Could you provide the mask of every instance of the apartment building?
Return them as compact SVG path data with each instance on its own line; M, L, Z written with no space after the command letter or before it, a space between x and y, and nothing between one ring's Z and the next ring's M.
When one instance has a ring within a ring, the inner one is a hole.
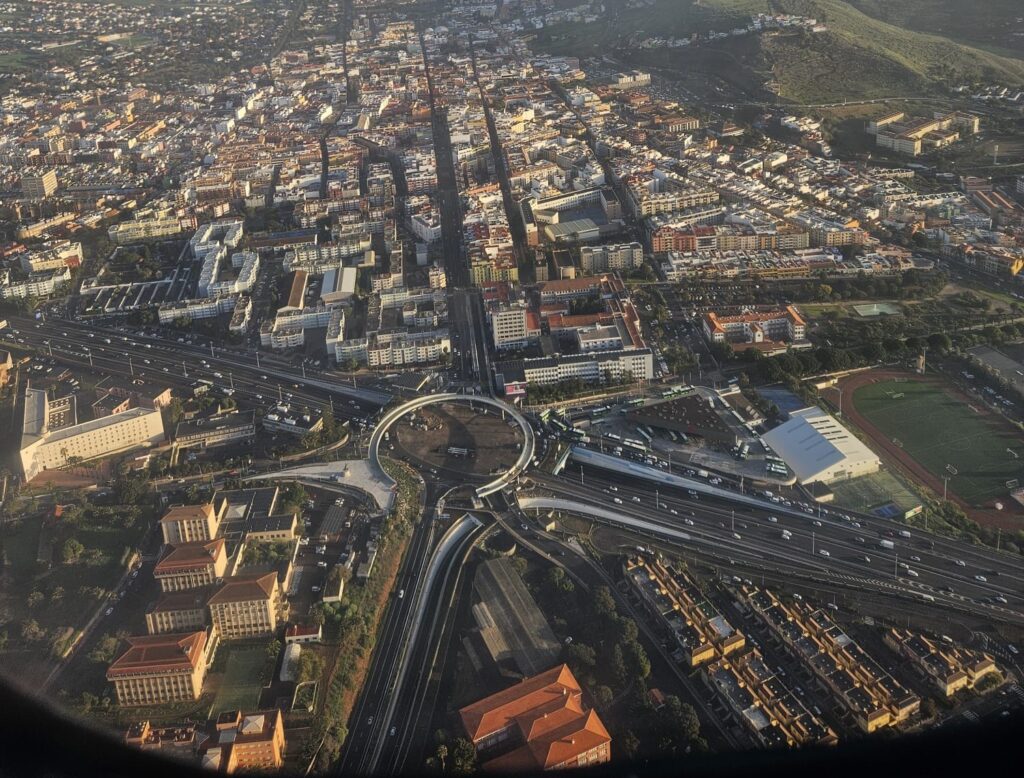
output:
M21 188L23 196L28 199L43 199L53 194L57 191L59 183L55 170L50 169L37 173L25 173L21 179Z
M884 637L885 644L906 659L928 678L939 693L946 697L951 697L961 690L974 688L979 681L991 675L999 675L999 669L992 657L982 652L974 651L934 641L923 635L899 628L889 628Z
M273 634L283 616L284 600L275 572L233 576L225 579L208 600L211 621L223 639L233 639L255 637Z
M165 592L148 608L145 616L148 634L182 633L205 629L209 622L207 603L210 592L208 588L170 592Z
M27 273L34 273L48 271L60 270L65 267L74 268L79 267L84 256L81 243L68 240L50 242L40 248L24 252L18 257L22 268Z
M567 665L562 664L538 675L524 679L519 684L489 696L460 710L459 715L466 734L476 748L481 767L486 772L528 773L536 771L583 767L606 763L611 760L611 738L597 713L584 705L582 689Z
M612 271L629 271L640 267L643 263L643 248L641 244L634 242L632 243L582 247L580 251L580 264L583 271L589 274L597 274Z
M37 271L20 276L16 276L9 270L4 270L0 278L0 296L4 299L23 299L31 297L49 297L69 283L71 279L70 269L65 266L54 269Z
M175 236L181 234L184 230L181 220L171 207L162 209L149 209L136 212L132 219L111 226L108 230L108 238L118 244L123 245Z
M173 545L184 543L208 541L215 538L226 509L226 503L221 503L218 510L211 502L199 505L179 505L171 506L160 520L164 542Z
M218 715L212 733L200 748L200 762L203 768L231 774L237 772L252 772L261 773L279 769L283 766L283 758L286 742L283 715L279 708L252 712L226 711Z
M173 592L201 588L213 585L225 576L227 565L226 543L222 537L211 540L181 543L169 546L163 557L158 561L154 569L154 577L158 582L163 592Z
M219 414L211 417L179 422L175 429L173 443L178 449L199 448L204 449L234 443L250 441L255 438L255 410Z
M216 646L211 644L211 636L205 631L127 637L128 647L107 669L106 679L114 685L118 704L122 706L148 706L195 700L200 696L208 665Z
M531 312L523 305L501 305L490 312L493 344L497 350L520 348L524 347L540 336L541 330L539 318L536 313Z
M697 667L719 656L728 656L745 648L746 640L742 632L733 627L714 607L683 572L669 569L659 561L634 558L628 561L626 567L627 579L639 593L647 609L668 626L690 667Z
M25 396L22 433L19 454L25 479L30 480L45 470L62 468L73 462L90 460L160 443L164 438L163 421L158 409L136 408L81 423L74 423L74 414L54 413L55 404L48 400L46 392L28 387Z
M743 598L750 609L779 639L787 650L814 674L865 733L900 725L917 713L920 707L920 698L903 687L873 659L822 610L801 602L784 604L772 592L754 587L744 587Z

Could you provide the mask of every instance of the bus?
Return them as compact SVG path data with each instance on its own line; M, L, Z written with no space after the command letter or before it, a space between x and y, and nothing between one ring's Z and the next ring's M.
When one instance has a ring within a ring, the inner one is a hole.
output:
M607 414L610 410L610 406L601 406L590 411L589 415L591 419L593 419Z
M447 453L451 456L459 458L467 458L470 454L470 450L466 448L462 447L452 447L447 448Z
M672 430L668 430L668 434L670 438L673 442L678 442L678 436L676 432Z
M640 406L645 403L645 398L635 398L630 400L625 403L626 406L631 408Z
M541 422L545 423L549 421L551 417L551 408L546 408L541 410L538 416Z
M552 418L550 422L552 426L559 430L563 432L567 431L568 429L567 425L563 422L556 418Z
M637 433L645 440L649 446L652 442L652 436L642 427L638 426L636 429Z
M567 429L567 434L572 438L581 442L588 437L583 430L573 428L568 430Z
M648 450L647 446L641 441L630 439L624 439L622 442L623 447L627 447L631 450L646 454Z
M608 433L605 437L609 439L617 442L621 442L622 438L618 435L613 433Z

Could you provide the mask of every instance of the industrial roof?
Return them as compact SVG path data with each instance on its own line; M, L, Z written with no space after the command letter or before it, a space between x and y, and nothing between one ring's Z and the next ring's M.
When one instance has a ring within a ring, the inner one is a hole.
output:
M816 406L792 412L790 420L762 436L763 441L781 457L794 472L801 483L808 483L819 479L822 473L845 461L851 463L869 461L879 462L877 456L834 418Z

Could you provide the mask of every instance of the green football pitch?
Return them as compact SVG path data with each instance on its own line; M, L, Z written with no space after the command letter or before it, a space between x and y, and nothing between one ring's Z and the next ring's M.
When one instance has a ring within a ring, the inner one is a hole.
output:
M1024 437L1016 434L1004 423L989 414L979 412L934 384L917 381L886 381L857 388L853 398L856 409L884 435L920 465L938 478L949 477L949 490L968 503L978 505L1007 495L1015 478L1024 486Z

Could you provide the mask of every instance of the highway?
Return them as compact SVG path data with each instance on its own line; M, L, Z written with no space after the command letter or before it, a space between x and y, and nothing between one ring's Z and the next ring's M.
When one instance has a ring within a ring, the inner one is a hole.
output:
M451 602L452 590L466 556L484 525L476 519L453 525L443 535L444 523L436 520L444 504L436 499L425 506L404 560L389 607L379 633L370 668L352 715L339 769L341 773L372 774L401 772L415 738L413 730L421 719L409 712L421 710L431 665L436 657L436 646L448 609L441 604Z
M10 328L4 331L7 345L38 349L40 353L69 364L92 368L96 372L143 379L176 387L190 387L198 380L209 381L214 388L226 389L259 405L265 405L280 399L333 411L337 418L365 418L376 414L390 399L390 395L370 387L354 388L329 371L316 371L292 364L274 355L182 343L156 335L125 334L125 329L85 327L73 322L59 321L42 322L20 317L9 317Z
M930 538L917 533L911 539L880 537L878 531L863 525L859 528L829 516L781 517L776 510L734 506L724 500L704 497L696 499L675 488L658 490L657 498L662 507L654 507L655 492L649 483L615 474L585 476L583 484L569 476L553 477L532 473L530 478L547 492L604 508L619 515L670 528L688 535L693 550L788 569L801 569L849 577L851 584L860 582L904 592L915 591L955 607L999 621L1024 623L1024 583L1019 565L1000 553L966 545L952 556L947 549L948 541L929 549ZM879 547L880 539L891 540L896 547L893 552ZM912 577L899 564L904 560L917 575ZM782 537L784 528L792 534L788 541ZM985 583L974 579L977 574L986 577ZM992 600L999 595L1006 603Z
M415 527L398 574L390 603L378 629L370 666L348 722L349 729L337 771L343 774L372 772L374 747L380 739L387 737L388 729L384 727L386 709L395 690L396 674L403 651L416 597L412 596L419 584L435 541L435 534L440 528L434 518L440 493L428 485L420 520ZM411 596L397 596L402 591Z

